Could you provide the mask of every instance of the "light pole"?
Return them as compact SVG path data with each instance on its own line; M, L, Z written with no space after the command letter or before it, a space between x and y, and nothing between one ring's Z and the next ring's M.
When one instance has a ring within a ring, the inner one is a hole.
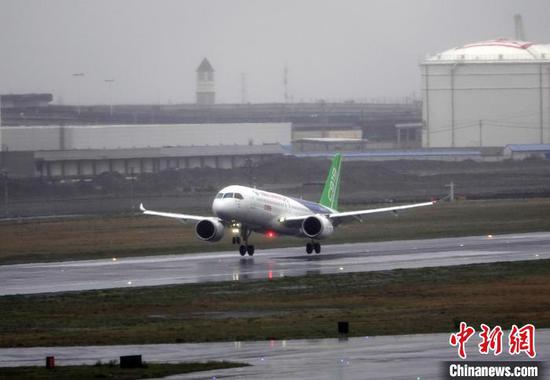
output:
M444 186L449 188L449 192L448 199L449 197L449 202L454 202L455 200L455 185L453 181L451 181L450 184Z
M6 219L9 215L8 214L8 205L9 201L8 188L8 174L7 170L2 170L1 172L3 181L4 199L4 211Z
M130 189L131 207L133 212L135 210L134 197L134 178L135 180L134 173L134 168L132 165L130 168Z
M479 146L482 147L483 145L483 121L481 120L479 120Z
M81 114L80 95L80 89L78 85L77 88L77 112L79 116ZM83 78L85 75L85 73L73 73L72 76L74 78Z
M251 158L247 158L245 162L245 167L247 170L247 174L249 181L249 186L252 187L255 179L253 175L254 166L255 166L254 162Z
M115 79L105 79L104 82L108 84L109 90L109 97L110 113L111 118L113 115L113 104L112 89L112 85L115 81Z

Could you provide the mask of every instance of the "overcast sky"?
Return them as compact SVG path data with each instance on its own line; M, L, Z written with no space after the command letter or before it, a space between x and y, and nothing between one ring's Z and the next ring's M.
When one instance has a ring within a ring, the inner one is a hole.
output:
M216 71L217 103L237 103L241 101L241 72L246 74L247 100L251 102L279 102L284 100L283 71L287 64L289 93L295 101L397 98L420 94L419 63L428 53L434 53L470 42L493 38L514 36L513 14L522 13L527 39L539 43L550 43L550 0L333 0L180 0L0 0L0 93L52 92L57 103L108 104L111 95L115 103L190 103L195 101L195 71L203 57L207 57ZM115 79L110 92L106 79ZM85 73L85 77L72 77L73 73Z

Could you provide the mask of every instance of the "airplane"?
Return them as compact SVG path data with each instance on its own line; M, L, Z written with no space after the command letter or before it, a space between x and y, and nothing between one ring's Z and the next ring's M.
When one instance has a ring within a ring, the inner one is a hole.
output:
M362 216L378 213L395 212L402 210L434 205L436 201L362 210L337 212L340 187L340 178L342 157L337 153L332 160L319 203L299 199L240 185L227 186L218 192L212 204L213 217L147 210L141 203L140 208L143 214L194 222L196 235L201 240L211 242L220 241L224 235L225 228L229 228L233 234L232 243L239 245L240 256L254 256L255 246L248 243L252 232L263 234L269 237L280 235L288 235L307 239L306 253L311 254L314 250L318 255L321 251L320 241L332 235L336 226L349 219L357 219L361 221Z

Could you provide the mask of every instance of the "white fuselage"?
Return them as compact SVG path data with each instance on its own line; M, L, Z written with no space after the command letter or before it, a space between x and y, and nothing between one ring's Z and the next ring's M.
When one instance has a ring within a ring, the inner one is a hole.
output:
M213 213L219 218L229 223L234 222L244 224L250 229L256 232L263 233L267 231L273 231L279 234L292 235L301 235L301 229L299 225L295 226L286 226L280 223L281 218L296 216L300 216L333 212L334 211L316 203L295 199L278 194L244 186L233 185L223 188L218 194L214 200L212 206Z

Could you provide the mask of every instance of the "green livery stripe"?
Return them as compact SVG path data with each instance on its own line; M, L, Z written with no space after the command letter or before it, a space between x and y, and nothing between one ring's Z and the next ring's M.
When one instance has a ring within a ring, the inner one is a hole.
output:
M340 183L341 161L341 154L336 154L333 159L327 176L321 198L319 203L324 206L328 207L334 210L337 210L339 197Z

